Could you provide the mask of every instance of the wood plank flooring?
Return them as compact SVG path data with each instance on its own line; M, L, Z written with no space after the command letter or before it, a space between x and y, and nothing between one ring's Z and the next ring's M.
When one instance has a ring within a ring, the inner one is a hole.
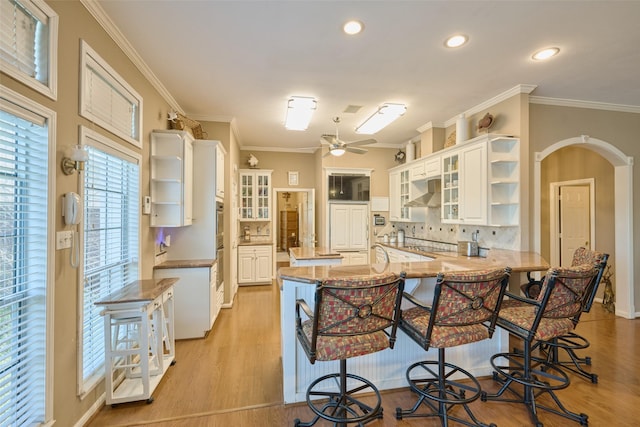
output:
M279 290L275 284L271 286L240 287L233 309L222 310L210 334L204 339L178 341L176 345L177 364L170 369L154 393L153 404L141 402L103 407L89 423L87 427L120 426L190 427L268 427L291 426L296 418L308 421L313 413L303 404L285 406L282 402L282 382L280 354ZM568 409L589 414L589 426L625 426L638 425L640 418L640 359L637 354L640 347L640 321L617 318L595 303L591 312L583 317L576 331L591 340L591 347L584 352L592 357L592 371L599 375L598 385L570 373L571 386L557 393ZM487 423L494 423L501 427L517 427L531 425L526 409L520 404L475 401L471 406L478 418ZM384 418L367 424L371 427L418 426L440 426L438 419L395 419L395 407L410 407L415 400L408 388L383 392ZM542 411L540 417L545 427L561 427L579 424ZM489 392L496 391L498 386L489 378L481 380L482 387ZM332 425L318 421L317 426Z

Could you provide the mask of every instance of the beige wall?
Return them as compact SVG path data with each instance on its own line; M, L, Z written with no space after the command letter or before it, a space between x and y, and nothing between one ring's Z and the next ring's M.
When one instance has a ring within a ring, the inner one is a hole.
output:
M84 125L133 150L142 154L142 169L141 196L149 194L149 135L151 130L158 128L165 129L167 125L166 117L169 110L168 105L107 35L79 1L49 1L48 3L60 17L58 45L58 99L54 101L39 94L1 73L2 84L57 112L57 133L55 139L56 165L59 165L67 147L78 143L78 126ZM78 115L79 83L78 79L80 39L84 40L102 56L143 98L143 146L142 150L120 139ZM58 426L71 426L84 416L104 392L104 387L101 383L82 400L77 396L77 328L79 283L76 270L70 267L68 249L55 252L55 284L49 289L54 290L54 402L53 415ZM154 230L149 227L149 216L141 215L141 278L151 278L154 259ZM79 178L77 174L65 176L58 167L54 170L56 199L55 214L55 227L57 232L64 228L61 216L60 200L63 193L70 191L78 192Z
M530 155L533 162L533 153L540 152L554 144L567 139L587 135L606 142L614 146L627 156L640 158L640 114L632 113L532 104L530 108L530 140L531 144ZM549 189L543 185L558 178L566 176L564 171L550 177L546 177L544 171L550 169L552 164L556 169L568 169L567 174L581 175L596 178L596 189L601 186L610 187L612 178L607 171L613 171L608 161L599 158L597 154L588 155L576 151L560 152L557 158L553 155L549 156L549 164L543 161L542 186L542 197ZM613 252L612 232L607 228L611 222L609 218L613 213L613 208L611 194L595 194L598 207L596 219L606 230L597 230L596 243L599 249L604 248ZM633 230L640 230L640 199L637 195L640 187L640 174L636 172L633 176L634 199L633 204ZM635 308L640 307L640 269L636 268L634 274ZM640 265L640 239L633 238L634 257L632 261L635 266ZM542 254L548 253L548 219L546 219L542 233L543 243ZM546 207L542 206L542 219L548 216L548 201ZM616 259L612 257L610 262L614 264ZM578 165L585 161L585 165Z
M327 205L325 192L326 188L324 168L368 168L373 169L371 177L371 196L388 196L388 169L396 165L394 158L396 149L367 147L368 153L363 155L348 153L340 157L329 156L324 157L321 149L314 154L265 151L240 151L241 168L248 168L246 161L250 153L259 160L258 168L263 169L273 169L273 187L280 188L288 188L288 171L299 171L299 188L316 188L316 232L318 240L318 245L325 246L329 243L326 239L326 231Z
M594 249L610 254L610 266L615 264L614 208L614 168L606 159L590 150L571 146L557 151L543 160L541 164L541 255L546 259L550 260L550 183L561 182L589 178L593 178L595 182L595 242ZM603 288L599 290L599 295L603 293ZM615 283L615 277L611 280Z

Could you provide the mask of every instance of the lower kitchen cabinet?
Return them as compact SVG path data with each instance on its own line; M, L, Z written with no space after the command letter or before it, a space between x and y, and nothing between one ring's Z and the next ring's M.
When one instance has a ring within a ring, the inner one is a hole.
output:
M367 251L351 252L347 252L341 251L340 253L343 257L342 265L358 265L369 264L369 254Z
M179 279L174 288L175 334L175 339L203 338L213 326L221 307L216 289L217 264L207 260L204 266L193 261L168 261L154 268L154 278L167 278L174 277ZM175 265L184 265L176 268ZM189 266L190 262L195 266Z
M238 284L270 284L272 281L272 245L248 245L238 247Z

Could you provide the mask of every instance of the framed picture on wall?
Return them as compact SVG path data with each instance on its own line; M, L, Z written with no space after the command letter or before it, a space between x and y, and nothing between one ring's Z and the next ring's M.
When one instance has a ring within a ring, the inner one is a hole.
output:
M295 186L299 185L299 172L297 171L289 171L288 174L288 184L291 186Z

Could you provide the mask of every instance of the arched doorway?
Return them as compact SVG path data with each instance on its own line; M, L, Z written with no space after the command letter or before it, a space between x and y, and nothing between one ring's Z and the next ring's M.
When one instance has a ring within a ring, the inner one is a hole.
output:
M549 155L562 148L575 145L594 151L609 161L614 166L615 194L615 241L616 261L615 266L616 288L616 315L628 318L635 318L634 292L633 239L633 159L609 143L584 135L579 137L569 138L551 145L541 152L535 152L534 157L534 200L541 200L541 162ZM539 253L541 249L541 207L539 203L534 203L534 209L533 228L534 250Z

